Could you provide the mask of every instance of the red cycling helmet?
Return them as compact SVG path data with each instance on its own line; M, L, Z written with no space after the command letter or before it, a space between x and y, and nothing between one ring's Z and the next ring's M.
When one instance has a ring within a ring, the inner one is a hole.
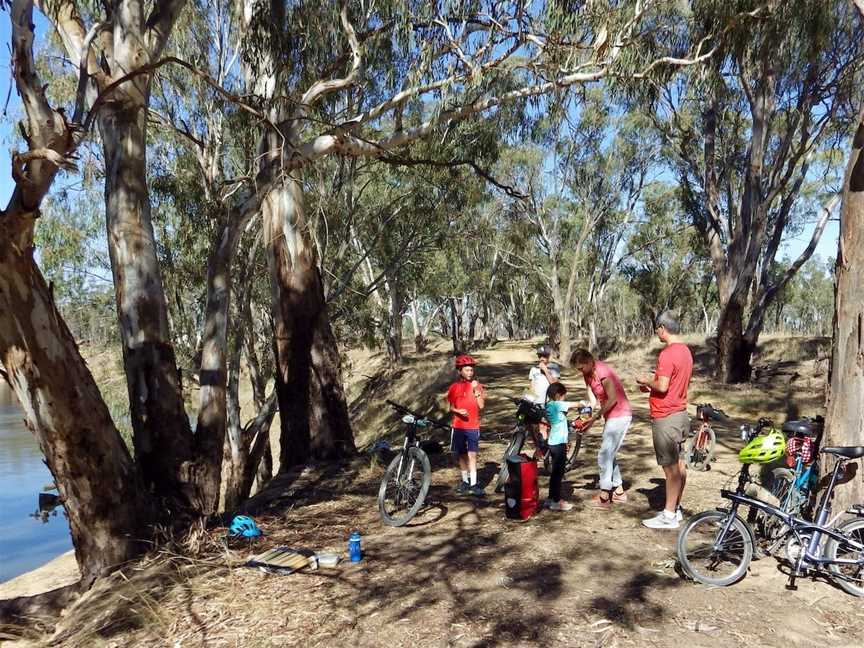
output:
M456 357L455 362L455 367L458 369L465 366L474 366L477 364L471 355L463 354Z

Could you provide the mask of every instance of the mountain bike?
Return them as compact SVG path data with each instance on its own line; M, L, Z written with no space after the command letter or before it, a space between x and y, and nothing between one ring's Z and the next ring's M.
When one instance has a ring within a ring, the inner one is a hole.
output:
M680 531L676 545L678 561L687 576L705 585L728 586L743 578L754 555L755 540L753 528L737 514L739 506L748 506L779 519L786 530L786 556L791 566L787 589L796 589L795 579L811 571L824 573L850 594L864 597L864 506L857 505L831 518L831 499L840 474L846 462L864 456L864 446L822 448L821 454L834 456L835 462L829 485L823 494L813 522L788 513L778 507L744 494L750 479L749 472L750 464L743 464L735 491L721 490L721 496L731 502L729 507L706 511L691 518ZM753 438L756 432L751 428L744 430L745 441ZM845 513L855 517L837 523Z
M414 411L400 404L387 400L387 404L402 415L401 419L405 428L405 436L401 451L391 461L385 472L380 485L377 498L380 517L387 526L401 526L407 523L416 515L423 505L431 483L431 466L428 456L420 447L417 437L417 431L433 427L450 432L450 426L445 423Z
M770 476L770 485L768 498L764 493L756 494L757 499L768 500L790 515L807 518L814 494L819 472L816 456L824 427L824 420L820 415L812 419L808 418L788 421L783 424L782 429L787 436L787 458L795 463L792 469L783 466L770 468L770 475L763 476L763 482ZM764 555L773 555L783 546L787 530L780 519L752 508L747 521L752 524L757 534L758 547Z
M691 429L685 442L684 459L688 468L704 471L709 469L714 456L716 441L716 435L709 421L726 422L730 420L723 411L715 408L710 404L698 404L696 408L696 419L698 423Z
M551 454L545 441L539 433L531 430L545 421L545 410L543 406L528 399L510 398L517 407L516 416L516 423L511 432L511 439L504 453L495 488L495 492L501 492L508 478L508 468L507 459L520 453L528 437L532 436L535 447L542 453L544 467L547 473L551 472ZM573 434L570 439L565 466L565 472L572 470L575 466L582 442L583 430L573 421L569 421L570 429ZM580 410L580 416L591 413L590 408L582 408L586 411Z

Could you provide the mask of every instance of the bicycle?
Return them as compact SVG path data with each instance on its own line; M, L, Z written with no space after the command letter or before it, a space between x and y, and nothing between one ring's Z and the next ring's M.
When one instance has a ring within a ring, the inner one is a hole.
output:
M386 403L403 415L401 419L405 426L405 436L401 451L392 460L386 469L379 488L377 501L381 519L386 525L396 527L404 525L414 517L423 505L431 483L431 466L428 456L420 447L417 438L417 431L431 427L442 429L449 432L450 428L446 423L416 412L388 399Z
M824 420L820 415L813 419L807 418L788 421L783 424L782 430L789 440L787 444L787 457L795 462L794 468L776 467L770 470L770 498L775 499L780 510L797 517L806 517L814 494L814 487L818 478L818 464L816 455L824 428ZM759 542L759 550L766 555L771 555L779 550L785 537L785 527L778 518L751 509L748 520L756 529ZM768 499L763 494L756 499Z
M696 408L696 418L699 422L697 426L691 429L685 442L684 459L688 468L701 471L708 470L713 459L716 443L716 435L709 421L728 422L729 418L722 410L714 408L711 404L698 404Z
M520 453L528 436L532 435L535 445L543 454L543 464L547 473L551 472L551 455L545 442L539 434L530 432L529 426L538 425L544 421L545 411L542 405L529 400L511 397L511 401L517 406L516 417L516 423L511 433L511 439L504 453L495 488L495 492L501 492L509 476L508 471L507 459ZM576 467L576 462L582 443L583 430L570 420L570 429L574 434L570 440L565 467L565 473ZM582 408L579 415L590 414L590 409Z
M729 586L743 578L754 555L755 537L752 527L737 514L739 506L748 506L779 519L786 529L787 547L786 554L791 566L787 589L796 589L795 579L810 571L824 572L848 593L864 597L864 506L857 505L831 518L831 498L841 470L847 461L864 456L864 446L822 448L821 453L836 457L829 484L816 511L814 523L783 511L778 507L745 494L749 481L749 463L742 464L736 491L721 490L721 496L731 502L729 507L706 511L691 518L680 531L676 545L677 557L683 571L690 578L706 585ZM742 437L749 441L757 434L753 428L744 425ZM837 524L838 519L846 513L856 518Z

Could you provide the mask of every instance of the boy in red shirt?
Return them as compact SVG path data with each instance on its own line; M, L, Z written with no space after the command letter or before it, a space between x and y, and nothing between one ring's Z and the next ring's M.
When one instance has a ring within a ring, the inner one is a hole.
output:
M449 412L453 414L451 446L452 452L457 456L462 478L456 490L459 494L469 493L476 496L484 496L484 489L477 484L477 454L479 446L480 411L485 407L485 391L481 384L474 379L475 361L470 355L459 355L455 361L455 366L460 378L449 387L447 396Z
M644 526L655 529L677 529L681 520L680 501L686 482L686 467L681 455L681 447L690 425L687 409L687 399L693 364L692 354L687 346L679 338L680 327L673 315L665 311L655 320L655 331L661 341L666 345L659 355L656 368L653 376L642 376L636 379L642 390L649 392L649 406L652 423L652 434L657 462L663 469L666 479L666 494L665 509L653 517L642 521Z

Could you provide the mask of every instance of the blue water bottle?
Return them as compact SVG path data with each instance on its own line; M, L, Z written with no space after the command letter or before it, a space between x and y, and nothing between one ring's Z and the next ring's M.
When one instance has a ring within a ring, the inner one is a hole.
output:
M355 531L351 533L348 544L348 550L351 562L359 562L362 558L361 537L359 532Z

